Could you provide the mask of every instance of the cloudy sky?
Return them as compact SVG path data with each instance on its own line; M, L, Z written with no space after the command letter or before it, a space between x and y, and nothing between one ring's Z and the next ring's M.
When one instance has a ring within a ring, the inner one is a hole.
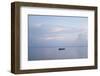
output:
M28 25L29 23L28 28L28 43L29 47L50 47L65 46L74 46L74 45L76 46L78 44L84 45L84 43L87 43L87 39L88 35L87 37L88 29L88 18L86 17L80 17L64 16L50 16L34 15L29 15L28 18L28 22L29 20Z

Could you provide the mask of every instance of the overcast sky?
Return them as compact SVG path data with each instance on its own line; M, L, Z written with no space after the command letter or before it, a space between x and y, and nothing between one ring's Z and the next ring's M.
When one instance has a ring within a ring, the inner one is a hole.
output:
M83 43L88 41L87 40L88 35L87 37L88 27L88 18L86 17L77 17L65 16L67 17L63 16L45 16L39 15L41 16L37 15L38 16L34 15L30 15L29 17L28 15L28 22L29 20L28 25L29 23L28 28L28 36L29 34L28 39L29 47L49 47L54 46L52 47L56 46L54 47L61 46L67 46L71 44L71 45L73 44L74 45L78 43L85 44Z

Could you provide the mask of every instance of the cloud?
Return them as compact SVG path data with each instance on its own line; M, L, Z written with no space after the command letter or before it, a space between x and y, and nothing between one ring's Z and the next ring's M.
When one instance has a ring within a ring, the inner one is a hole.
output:
M62 34L53 34L49 35L51 34L47 34L45 35L40 37L39 40L44 41L50 41L48 40L56 41L54 40L61 41L66 41L64 42L74 41L77 37L77 33L72 34L64 33Z
M64 40L65 38L66 37L60 36L53 36L55 37L51 36L53 37L46 37L45 40Z
M65 30L65 28L61 27L55 27L51 29L51 32L61 32Z

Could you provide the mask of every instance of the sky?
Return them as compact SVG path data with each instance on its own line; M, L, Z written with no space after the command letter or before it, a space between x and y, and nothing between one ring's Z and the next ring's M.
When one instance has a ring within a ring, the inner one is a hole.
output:
M88 32L88 17L84 17L72 16L47 16L43 15L45 16L41 15L29 15L28 18L28 46L31 47L50 47L65 46L87 46Z

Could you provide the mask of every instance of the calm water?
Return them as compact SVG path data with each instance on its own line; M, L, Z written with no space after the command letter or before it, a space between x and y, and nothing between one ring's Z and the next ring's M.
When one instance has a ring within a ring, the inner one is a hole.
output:
M62 47L60 48L65 48L65 50L59 50L59 48L30 48L28 54L28 60L47 60L60 59L73 59L86 58L88 57L88 47L84 46L80 46L82 47Z

